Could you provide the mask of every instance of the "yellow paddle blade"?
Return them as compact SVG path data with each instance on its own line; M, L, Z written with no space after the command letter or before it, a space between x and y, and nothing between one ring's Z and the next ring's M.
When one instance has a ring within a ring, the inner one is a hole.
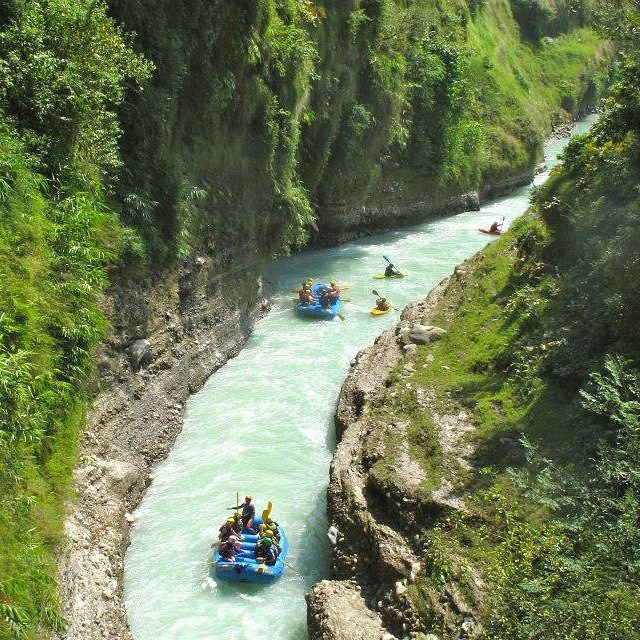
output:
M267 507L263 510L262 514L262 518L263 522L267 519L269 518L270 513L272 509L272 502L268 500Z
M257 572L260 573L264 572L266 568L266 565L264 564L259 564L257 568Z

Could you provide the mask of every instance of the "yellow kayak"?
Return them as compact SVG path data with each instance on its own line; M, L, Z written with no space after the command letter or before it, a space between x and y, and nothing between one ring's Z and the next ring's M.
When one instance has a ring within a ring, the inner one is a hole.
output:
M393 305L390 304L388 309L385 310L381 310L376 307L370 310L370 314L376 316L380 315L384 315L393 310Z
M375 279L397 278L401 278L405 277L409 275L407 271L403 272L399 275L387 276L383 273L378 273L371 276Z

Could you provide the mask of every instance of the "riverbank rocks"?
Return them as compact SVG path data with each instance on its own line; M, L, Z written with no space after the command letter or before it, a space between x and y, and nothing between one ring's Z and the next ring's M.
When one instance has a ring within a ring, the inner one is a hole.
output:
M131 365L134 371L138 371L143 365L151 363L152 355L151 345L147 339L140 339L133 342L126 350Z
M411 327L410 334L410 340L415 344L421 344L423 345L441 339L446 334L445 330L437 326L416 324Z
M335 581L323 580L315 585L306 597L307 603L307 620L309 635L309 640L381 640L389 636L383 626L379 615L367 607L363 599L359 587L352 581Z

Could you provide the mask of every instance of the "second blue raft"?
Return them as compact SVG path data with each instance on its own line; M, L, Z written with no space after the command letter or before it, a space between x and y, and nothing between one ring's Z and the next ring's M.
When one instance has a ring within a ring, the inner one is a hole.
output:
M297 313L303 316L327 320L333 320L339 315L342 308L342 301L339 299L327 307L325 307L319 302L322 292L329 289L329 285L322 283L312 285L311 290L317 302L310 304L305 304L299 301L296 305L296 309Z

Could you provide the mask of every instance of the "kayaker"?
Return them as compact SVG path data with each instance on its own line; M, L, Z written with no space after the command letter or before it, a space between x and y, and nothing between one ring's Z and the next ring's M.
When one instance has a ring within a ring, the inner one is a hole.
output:
M233 517L229 517L225 523L219 527L219 533L218 537L221 542L225 542L230 536L236 533L234 529L235 521Z
M502 225L502 223L498 223L497 221L494 221L490 228L490 232L495 233L499 231L499 229Z
M232 534L226 541L221 544L218 550L221 556L231 562L235 562L234 552L238 552L241 551L241 546L238 537Z
M391 277L398 276L402 275L395 267L392 263L389 263L386 268L384 273L385 277Z
M378 297L376 300L376 308L381 311L386 311L390 308L390 304L389 304L387 299L383 297Z

